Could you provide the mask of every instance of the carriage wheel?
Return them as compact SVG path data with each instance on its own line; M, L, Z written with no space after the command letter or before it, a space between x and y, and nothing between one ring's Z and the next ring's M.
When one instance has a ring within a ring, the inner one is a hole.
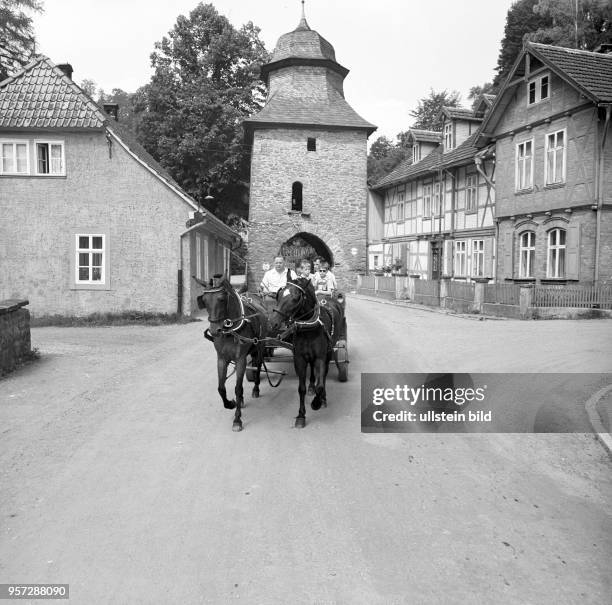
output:
M334 353L334 358L338 371L338 378L340 382L346 382L348 379L348 353L347 344L345 340L339 340L336 346L337 347Z

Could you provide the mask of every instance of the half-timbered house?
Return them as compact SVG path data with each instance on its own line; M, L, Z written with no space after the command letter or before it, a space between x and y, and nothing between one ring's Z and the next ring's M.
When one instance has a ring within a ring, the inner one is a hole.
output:
M494 205L492 156L485 150L479 151L475 146L476 133L483 116L473 110L462 108L443 108L443 131L435 132L410 129L408 136L413 147L413 155L372 187L383 210L383 232L382 239L384 264L393 266L403 272L426 279L437 279L444 276L467 281L477 278L494 278ZM424 150L430 151L422 156Z
M484 121L476 142L479 147L494 144L497 165L495 182L498 229L497 275L499 280L537 283L596 282L612 279L612 137L609 132L612 103L612 55L608 44L597 53L527 42Z

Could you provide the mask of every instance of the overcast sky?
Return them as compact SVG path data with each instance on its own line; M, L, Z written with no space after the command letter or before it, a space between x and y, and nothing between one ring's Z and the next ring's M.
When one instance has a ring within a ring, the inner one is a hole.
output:
M335 47L337 61L351 71L345 81L345 94L348 101L363 118L379 126L370 141L383 134L391 138L411 125L409 113L430 90L458 90L466 106L469 88L492 79L505 23L505 16L513 0L306 0L306 16L311 28L317 31ZM39 51L56 63L69 62L74 66L74 80L92 79L108 93L115 87L131 92L149 81L151 74L150 55L155 45L173 26L180 14L186 15L198 4L197 0L175 0L160 2L153 0L44 0L45 13L34 18ZM296 28L301 14L301 0L214 0L213 5L237 27L249 21L261 28L261 37L270 52L280 35Z

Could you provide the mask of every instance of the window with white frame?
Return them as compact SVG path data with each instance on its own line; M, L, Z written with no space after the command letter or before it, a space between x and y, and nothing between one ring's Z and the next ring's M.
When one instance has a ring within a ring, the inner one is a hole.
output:
M467 271L466 241L455 241L455 251L454 274L457 276L465 276Z
M556 184L565 182L566 156L566 130L564 129L546 135L546 142L545 181L546 185Z
M200 233L196 233L195 239L196 247L196 277L202 280L202 237Z
M520 235L519 244L519 278L534 278L535 249L535 233L531 231L527 231Z
M453 123L449 122L444 125L444 150L447 151L453 149L453 135L452 137L453 131L452 124Z
M36 141L35 145L36 151L36 174L41 175L65 175L64 144L62 141Z
M528 89L528 104L531 105L548 98L550 93L549 86L550 79L548 74L532 79L527 83Z
M404 213L405 203L405 191L398 192L398 199L397 212L396 221L403 221L405 217Z
M556 228L549 231L548 236L547 272L547 277L552 278L561 278L565 277L565 262L566 240L566 232L564 229Z
M516 145L516 190L518 191L531 188L533 185L533 140L530 140Z
M0 161L0 174L29 174L28 145L26 141L20 141L0 140L0 150L1 154Z
M421 148L419 143L414 143L413 148L413 163L416 163L421 160Z
M79 284L104 284L105 249L105 236L102 234L76 234L76 272L75 281Z
M375 269L379 267L379 255L374 255L373 258L373 266Z
M432 186L433 185L429 184L424 186L424 191L423 198L424 196L423 207L423 218L428 220L431 216L432 212Z
M477 210L477 176L473 174L466 176L466 197L465 208L466 212L473 212Z
M484 240L472 240L472 277L484 277Z
M432 216L441 216L443 212L443 190L441 182L436 182L434 188L434 204L432 210Z

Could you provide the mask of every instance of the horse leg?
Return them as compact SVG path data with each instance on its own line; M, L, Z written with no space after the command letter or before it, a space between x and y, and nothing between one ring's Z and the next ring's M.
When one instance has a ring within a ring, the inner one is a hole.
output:
M241 355L236 362L236 383L235 387L236 405L236 409L232 429L233 431L238 432L242 430L241 411L244 402L243 391L243 380L247 363L247 355Z
M314 362L310 362L310 377L308 389L308 394L310 395L314 395L315 393L315 367Z
M252 391L252 398L259 398L260 394L260 377L261 369L263 358L263 350L259 350L251 356L251 365L256 368L254 379L254 385Z
M316 371L316 379L315 396L311 403L312 410L317 410L321 408L321 405L327 407L325 387L326 365L326 359L318 357L315 361Z
M227 372L228 362L224 359L222 357L218 357L217 361L218 379L218 391L223 401L224 407L227 409L234 409L236 405L234 401L227 400L225 384L227 379Z
M305 428L305 406L306 384L307 362L298 354L294 351L294 367L299 379L298 394L299 392L299 413L295 420L295 428Z

